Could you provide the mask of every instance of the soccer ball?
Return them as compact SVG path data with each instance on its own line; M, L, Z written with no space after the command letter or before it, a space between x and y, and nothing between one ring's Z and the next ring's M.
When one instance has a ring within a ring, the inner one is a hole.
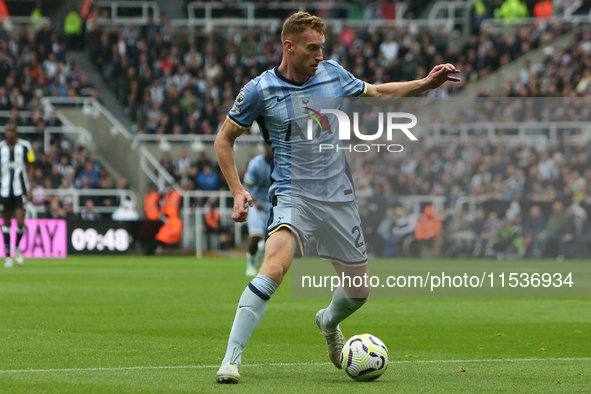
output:
M351 337L345 344L341 353L340 359L342 367L351 378L357 381L372 381L378 379L387 369L389 362L389 353L384 343L378 338L370 334L362 334Z

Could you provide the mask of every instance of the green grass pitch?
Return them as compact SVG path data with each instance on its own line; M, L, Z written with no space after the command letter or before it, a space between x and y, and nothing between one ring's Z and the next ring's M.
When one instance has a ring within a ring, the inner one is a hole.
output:
M214 376L223 354L239 296L248 282L244 274L245 265L243 259L172 257L73 257L63 260L27 260L24 266L0 270L0 393L265 393L434 392L465 393L492 392L591 393L591 299L373 299L341 326L346 336L368 332L380 337L390 349L392 364L377 382L356 383L329 363L323 338L313 323L315 312L329 303L328 299L291 299L289 276L271 301L265 317L243 355L242 380L239 385L226 386L216 385Z

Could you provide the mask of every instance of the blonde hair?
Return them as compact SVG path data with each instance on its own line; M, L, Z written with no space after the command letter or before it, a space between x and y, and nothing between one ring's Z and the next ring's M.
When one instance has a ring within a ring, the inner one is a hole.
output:
M282 42L294 35L300 34L304 32L308 29L311 29L323 35L326 27L326 26L322 19L307 12L298 12L293 14L284 22L281 36Z

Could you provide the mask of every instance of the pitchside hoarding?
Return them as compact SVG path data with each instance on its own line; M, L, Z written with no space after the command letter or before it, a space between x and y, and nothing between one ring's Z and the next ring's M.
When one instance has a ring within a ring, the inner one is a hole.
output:
M61 219L25 219L26 230L19 245L24 258L65 258L69 254L127 254L134 238L131 234L138 231L133 229L138 227L140 222L115 222L111 221L91 222L79 221L71 222ZM16 239L17 221L13 219L11 225L11 248L15 245ZM5 255L4 242L0 242L0 256ZM0 220L0 226L4 221Z
M25 258L63 258L67 256L67 224L65 220L61 219L25 219L26 230L20 243L20 250ZM17 221L13 219L11 225L11 246L14 246L16 239ZM0 242L0 255L5 255L5 249L4 242ZM2 226L4 221L0 219Z

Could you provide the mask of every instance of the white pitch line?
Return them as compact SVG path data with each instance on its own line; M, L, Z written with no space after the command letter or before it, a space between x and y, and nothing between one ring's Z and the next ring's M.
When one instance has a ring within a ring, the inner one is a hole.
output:
M112 371L135 370L155 370L178 369L208 369L219 368L219 365L203 365L201 366L155 366L123 367L101 368L80 368L58 369L41 369L19 370L0 370L0 373L26 373L61 372L75 372L98 371ZM420 364L443 363L489 363L512 362L527 362L550 361L591 361L591 358L527 358L525 359L500 359L460 360L426 360L404 361L390 361L390 364ZM244 365L241 367L274 367L297 366L315 366L332 365L332 363L274 363L272 364L256 364Z
M513 362L526 362L549 361L591 361L591 358L528 358L526 359L492 359L470 360L426 360L404 361L390 361L390 364L403 364L426 363L470 363Z

